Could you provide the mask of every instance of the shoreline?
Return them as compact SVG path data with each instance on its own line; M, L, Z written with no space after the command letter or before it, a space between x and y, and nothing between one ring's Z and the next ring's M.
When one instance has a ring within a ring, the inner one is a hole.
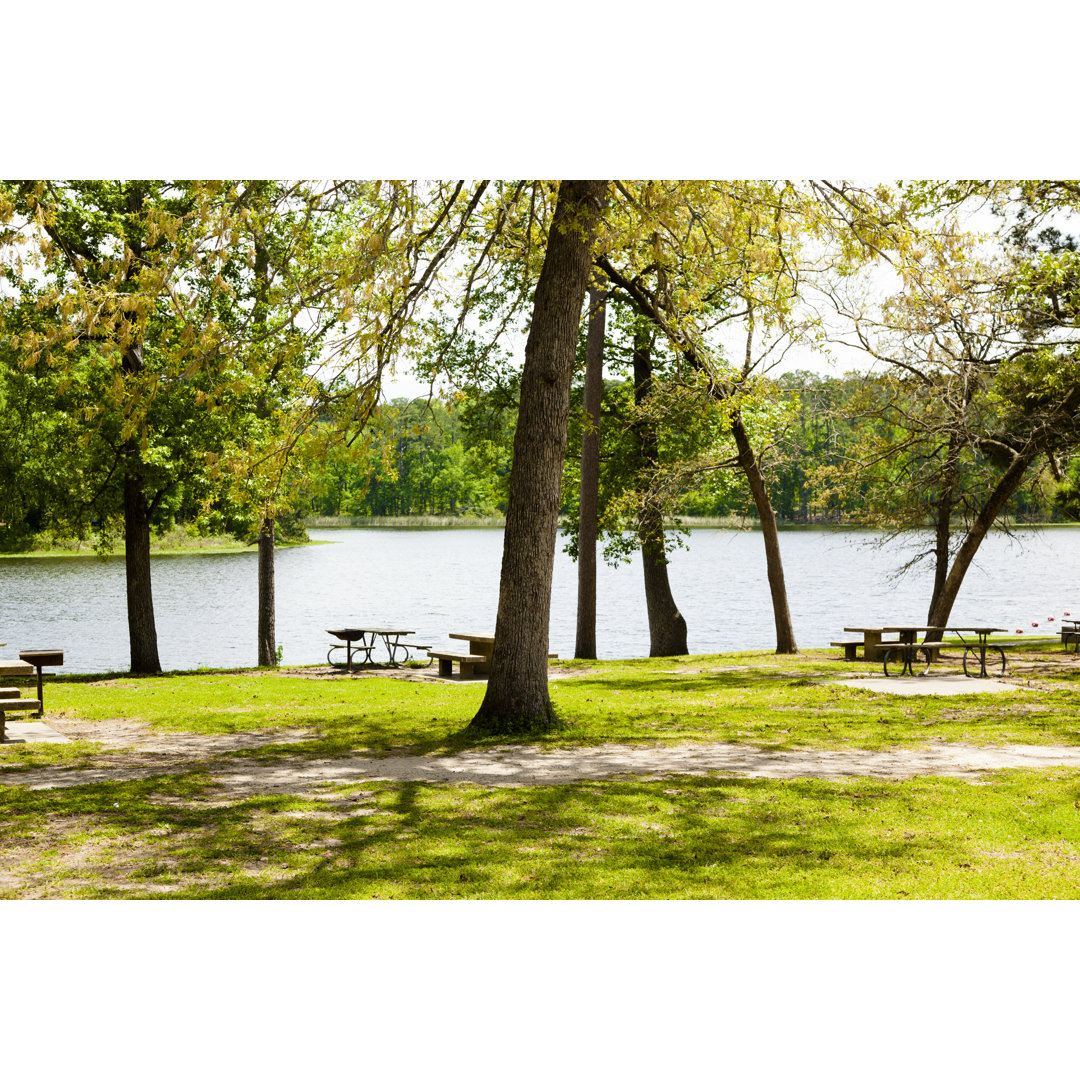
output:
M419 530L460 529L496 529L505 527L505 519L500 517L471 518L426 516L348 517L321 516L304 519L305 529L402 529ZM695 517L679 519L680 524L676 526L674 519L666 519L665 526L669 531L678 528L761 532L760 522L754 518ZM882 532L880 528L868 524L777 522L777 529L782 532ZM1044 529L1070 529L1080 527L1080 522L1009 522L997 528L1006 528L1010 531ZM568 521L567 517L560 517L560 527Z

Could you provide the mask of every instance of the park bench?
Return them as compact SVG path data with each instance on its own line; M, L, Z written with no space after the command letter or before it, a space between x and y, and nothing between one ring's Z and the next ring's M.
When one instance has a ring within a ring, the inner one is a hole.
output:
M32 710L37 713L41 708L41 701L37 699L21 698L19 688L0 687L0 742L6 741L6 713L10 711L19 711Z
M446 678L452 677L454 662L458 663L461 677L473 677L476 672L476 665L484 663L488 658L481 654L444 651L434 651L429 649L428 653L431 658L439 660L439 676Z
M830 642L830 646L843 648L844 652L844 659L848 661L853 661L858 660L857 649L864 646L864 641L859 639L851 639L847 640Z
M428 657L439 660L439 676L445 678L452 677L454 662L459 664L461 677L472 677L476 675L489 673L490 654L466 653L434 650L428 649ZM548 659L558 659L558 653L548 653Z

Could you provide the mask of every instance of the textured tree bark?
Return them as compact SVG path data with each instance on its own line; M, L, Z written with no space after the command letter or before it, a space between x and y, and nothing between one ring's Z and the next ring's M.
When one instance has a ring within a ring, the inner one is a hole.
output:
M950 439L942 479L941 491L936 508L935 527L934 582L927 617L927 625L936 625L932 617L943 595L949 570L949 545L951 537L951 524L954 507L954 496L960 446L955 433ZM943 638L941 632L929 631L926 636L927 641L939 641Z
M264 517L260 525L258 543L258 667L277 667L275 620L275 520L271 517Z
M735 411L732 421L732 431L737 447L739 464L749 484L762 527L777 643L775 652L779 654L793 654L798 652L789 610L775 514L772 508L766 484L739 413Z
M579 507L577 621L575 658L596 659L596 583L599 483L600 433L599 427L603 380L603 368L606 313L606 293L601 289L589 287L589 321L586 348L586 370L583 400L583 429Z
M265 508L259 525L258 544L258 593L257 662L260 667L277 667L275 595L275 519ZM269 252L262 232L256 232L254 276L258 289L253 315L253 325L258 339L264 338L267 319L266 295L269 289ZM260 397L257 408L259 417L266 417L270 412L265 392ZM259 183L260 195L264 185Z
M141 454L138 442L132 441L124 447L128 470L124 479L124 513L126 590L131 668L132 673L158 673L161 669L159 657L152 594L150 550L150 526L151 510L146 497L145 480L138 471ZM128 377L140 374L144 365L142 341L136 341L125 349L122 356L122 369Z
M125 546L126 585L131 667L133 673L155 674L161 671L152 596L150 556L150 516L142 478L137 475L128 475L124 482Z
M551 585L566 444L571 379L583 300L589 280L592 240L606 197L606 181L562 181L534 299L533 319L526 345L507 511L498 609L492 663L485 698L468 728L479 735L546 731L558 723L548 692L547 661Z
M999 481L990 497L980 510L955 556L943 587L931 607L928 617L928 625L946 626L965 575L980 545L1008 500L1020 486L1029 467L1037 455L1036 450L1032 447L1025 452L1017 454ZM940 639L941 634L933 635Z
M662 511L658 506L647 503L638 512L638 531L641 550L650 637L650 656L674 656L687 654L687 627L671 593L664 539L664 527ZM652 388L652 367L650 346L646 335L636 341L633 362L635 403L640 408L646 401ZM637 438L641 465L655 467L659 461L659 451L654 427L648 420L638 419L633 427Z

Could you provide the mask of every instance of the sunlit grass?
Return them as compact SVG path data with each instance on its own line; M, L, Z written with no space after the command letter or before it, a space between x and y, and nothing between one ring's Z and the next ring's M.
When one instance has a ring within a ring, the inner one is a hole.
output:
M233 798L212 769L240 757L285 763L357 753L433 753L487 745L464 732L483 695L482 683L426 683L384 678L314 678L255 671L204 671L155 677L59 677L48 687L49 718L87 722L89 737L73 743L0 746L2 773L24 775L31 768L119 764L139 749L115 750L93 741L93 724L117 720L144 724L150 736L261 733L265 746L193 754L172 766L173 775L37 791L14 786L0 787L0 896L138 897L625 898L647 897L804 898L1076 897L1080 891L1080 772L1066 769L1007 771L974 783L953 779L750 780L691 777L494 788L465 784L386 782L314 787L305 794ZM1066 674L1012 694L906 698L839 686L827 680L876 670L873 665L841 663L824 651L792 657L748 652L676 659L559 663L569 672L550 684L564 727L529 743L551 748L620 743L643 746L720 740L776 749L885 749L939 742L1080 744L1080 697Z
M488 789L467 785L384 783L331 787L310 798L263 796L232 802L213 801L210 780L196 775L47 792L6 792L0 835L9 854L45 833L45 847L19 868L20 883L0 895L252 898L963 898L1074 898L1080 895L1080 772L1060 769L1034 773L1007 770L978 785L954 779L788 781L688 778Z
M812 747L878 749L937 741L1080 743L1080 696L1072 682L1061 679L1013 694L903 697L836 685L829 680L875 669L869 665L845 665L823 652L783 658L763 651L708 657L562 664L574 674L551 681L551 695L564 726L540 739L497 740L538 742L555 747L617 742L638 744L725 740L773 748ZM138 678L121 676L102 681L58 680L49 688L49 715L90 720L121 719L144 722L154 730L205 734L301 729L316 736L299 744L283 736L289 753L322 756L356 750L429 752L475 744L465 729L484 695L482 683L424 683L385 678L328 679L239 671ZM264 748L251 753L266 755L280 751Z

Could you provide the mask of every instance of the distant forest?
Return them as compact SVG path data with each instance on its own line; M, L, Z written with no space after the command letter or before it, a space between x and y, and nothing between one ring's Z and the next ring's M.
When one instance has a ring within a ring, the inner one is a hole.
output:
M484 393L474 388L445 399L398 399L377 408L363 440L346 447L339 443L306 457L305 474L298 478L296 511L302 515L374 517L492 517L505 512L516 412L512 393ZM879 525L890 519L880 495L888 492L890 471L895 493L905 488L916 448L905 448L906 434L899 424L890 425L876 399L886 392L878 379L860 375L833 377L803 371L780 375L772 384L786 421L761 450L777 519L789 524ZM755 517L754 505L746 485L721 452L678 499L674 509L681 519ZM1066 493L1070 490L1042 472L1012 497L1003 516L1015 522L1042 523L1074 520ZM633 389L626 381L606 380L601 438L602 471L608 474L608 502L615 487L612 479L629 425L618 406ZM581 431L580 391L576 392L564 481L564 514L575 515ZM894 447L892 460L872 468L866 459L884 444Z

